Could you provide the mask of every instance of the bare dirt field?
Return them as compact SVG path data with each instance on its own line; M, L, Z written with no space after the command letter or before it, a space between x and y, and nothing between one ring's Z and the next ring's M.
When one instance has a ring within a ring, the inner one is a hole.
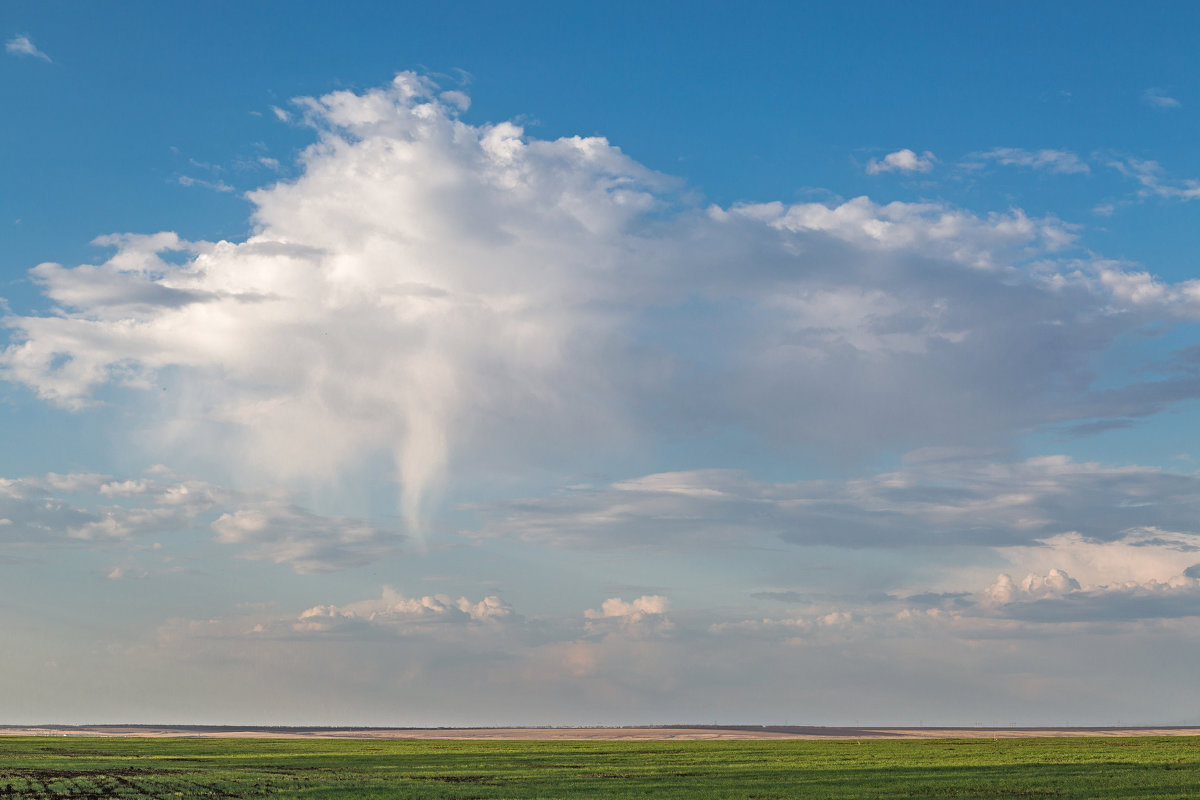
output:
M76 726L46 725L42 726L0 726L0 735L45 736L202 737L265 738L443 739L482 740L692 740L837 739L1005 738L1028 737L1059 737L1200 736L1200 727L892 727L740 726L544 727L480 728L369 728L226 726L110 725Z

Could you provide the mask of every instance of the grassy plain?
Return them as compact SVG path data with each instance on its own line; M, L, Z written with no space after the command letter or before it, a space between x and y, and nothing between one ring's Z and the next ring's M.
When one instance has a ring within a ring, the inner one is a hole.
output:
M1200 798L1200 737L876 740L852 741L532 741L193 739L0 737L0 798L232 798L251 797L378 800L401 798L810 798Z

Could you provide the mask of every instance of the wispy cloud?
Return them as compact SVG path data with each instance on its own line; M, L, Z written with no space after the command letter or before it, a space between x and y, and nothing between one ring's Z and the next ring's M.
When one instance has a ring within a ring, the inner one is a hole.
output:
M1109 160L1108 165L1142 185L1138 195L1143 198L1151 196L1187 201L1200 199L1200 180L1192 179L1172 179L1157 161L1131 158L1114 158Z
M118 580L145 579L151 575L146 569L138 567L131 568L118 565L110 569L105 575L108 580Z
M1012 463L956 458L911 464L901 471L840 482L765 483L728 469L655 474L616 482L610 485L478 507L485 525L469 535L483 538L505 536L548 547L661 550L762 546L783 541L800 546L900 549L932 545L1001 548L1032 547L1056 535L1074 531L1098 543L1147 538L1146 531L1183 531L1170 541L1183 548L1200 544L1200 531L1193 522L1200 510L1200 477L1141 467L1109 467L1053 456Z
M990 151L973 154L971 158L987 161L992 161L1005 166L1017 166L1063 174L1090 172L1090 167L1074 153L1065 150L1051 149L1043 149L1032 151L1020 148L996 148Z
M395 552L406 538L361 518L317 515L294 503L286 495L271 491L234 491L199 481L165 480L149 477L120 480L104 475L72 473L0 480L0 544L12 551L38 552L69 546L95 549L136 551L147 538L176 536L185 531L209 528L218 543L234 546L243 558L284 564L301 574L323 573L358 566ZM135 574L136 568L125 564L108 576L114 578Z
M185 175L179 175L177 181L181 186L190 187L196 186L224 193L232 192L236 189L222 180L211 181L203 179L195 178Z
M28 35L18 35L8 40L5 44L5 48L6 52L12 55L20 57L33 57L52 64L51 58L45 53L37 48L31 39Z
M912 150L907 148L887 154L882 160L871 159L866 166L866 173L873 175L891 172L918 173L929 172L933 167L937 159L929 150L919 155Z
M211 524L218 542L242 546L242 557L288 565L301 574L323 573L366 564L394 552L402 537L364 519L359 518L319 516L288 502L273 499L254 503L247 503L219 517Z
M1173 109L1181 107L1180 101L1175 98L1168 95L1164 90L1157 88L1149 88L1144 90L1141 96L1142 101L1150 107L1162 110Z

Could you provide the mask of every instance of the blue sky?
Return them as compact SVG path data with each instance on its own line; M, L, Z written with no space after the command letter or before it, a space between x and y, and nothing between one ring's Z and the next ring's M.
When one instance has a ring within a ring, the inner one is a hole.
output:
M15 655L0 667L9 722L158 721L429 725L671 722L1191 723L1200 604L1197 283L1196 9L1186 4L715 4L453 4L205 4L12 2L0 12L6 125L0 128L0 262L4 323L0 348L0 624Z

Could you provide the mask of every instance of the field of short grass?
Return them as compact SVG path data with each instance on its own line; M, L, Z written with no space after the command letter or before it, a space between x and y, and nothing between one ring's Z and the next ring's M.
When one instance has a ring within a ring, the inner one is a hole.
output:
M1200 739L1192 737L1063 739L807 741L571 742L356 740L155 739L0 737L0 798L242 798L504 798L1127 798L1200 798Z

